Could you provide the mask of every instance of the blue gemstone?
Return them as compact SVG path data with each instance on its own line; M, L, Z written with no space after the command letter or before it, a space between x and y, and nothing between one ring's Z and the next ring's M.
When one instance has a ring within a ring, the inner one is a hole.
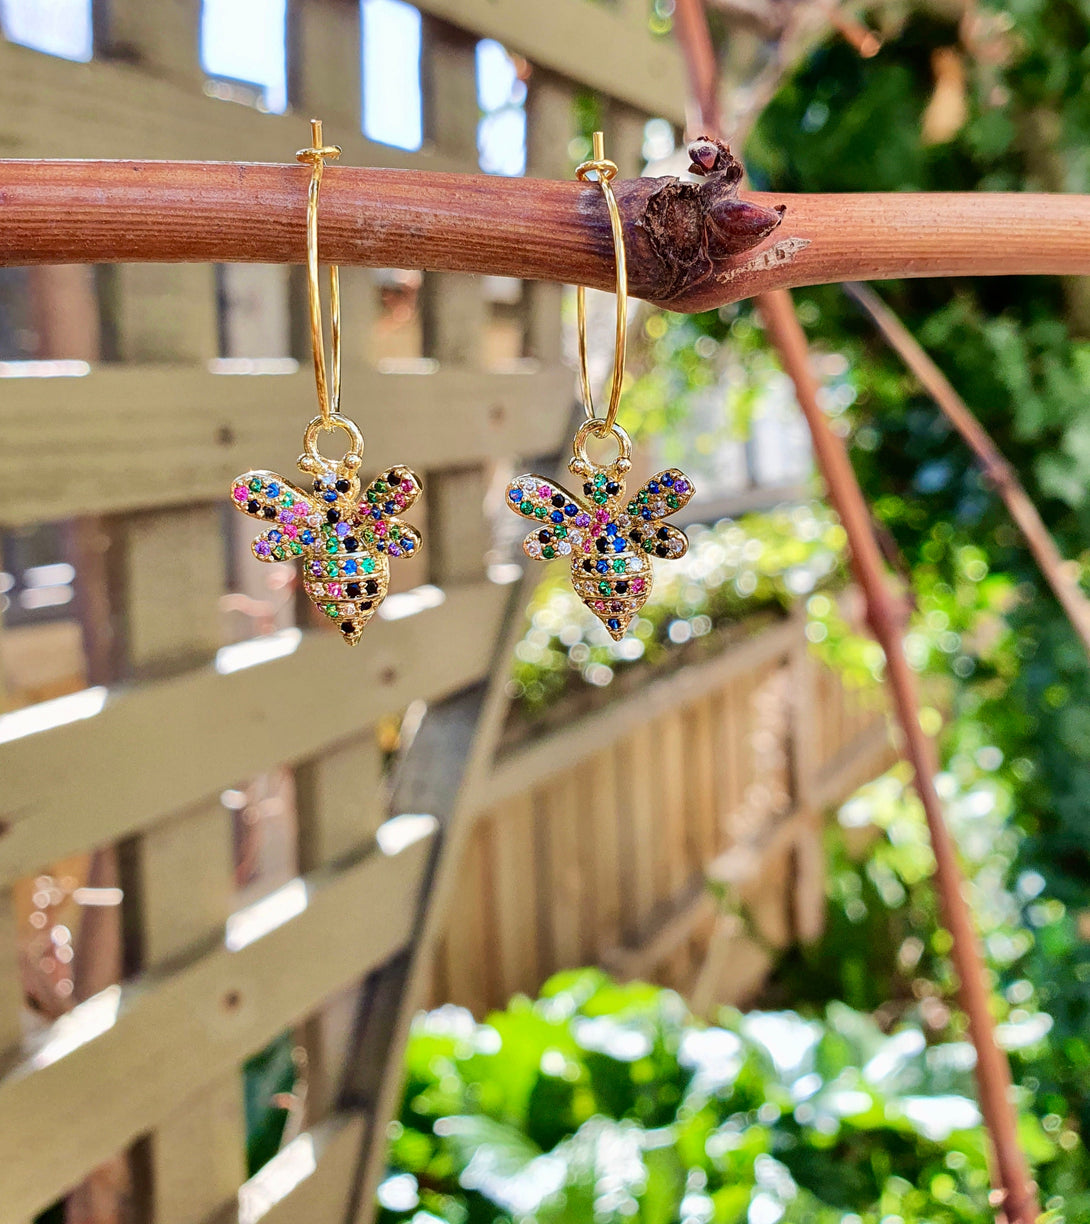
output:
M385 552L385 544L380 541L375 544L379 552Z
M660 490L658 483L654 481L648 483L647 488L648 492L653 494L659 492Z
M641 517L645 520L650 521L652 517L652 514L650 510L645 508L641 513Z
M610 618L607 622L607 627L611 630L615 631L620 629L620 621L616 618Z
M611 522L606 525L605 531L606 535L610 537L616 536L618 531L617 524Z
M343 563L343 571L347 574L355 574L357 571L357 562L353 559L346 559Z
M402 542L402 548L407 552L411 552L414 547L414 543L412 539L407 537L403 537Z
M516 488L509 491L508 497L512 502L517 503L521 501L523 497L523 493L521 489Z
M595 569L600 573L606 573L609 569L609 564L604 559L597 561Z
M627 543L623 537L616 537L613 541L613 548L616 553L620 553L626 551Z
M331 490L326 492L322 495L324 500L328 502L335 502L337 499L337 494L335 490Z
M575 516L578 512L578 507L572 503L568 503L564 508L565 514L570 517Z
M383 507L384 511L388 514L393 514L396 509L396 504L392 501L387 501Z
M278 497L280 491L278 483L272 482L267 487L267 495L272 498Z
M276 530L268 532L268 538L274 542L278 542L282 537L282 533Z
M674 483L674 479L672 475L668 473L663 476L662 483L668 487L672 487Z
M314 542L314 533L308 529L303 532L300 538L303 544L310 544Z
M560 510L554 510L550 515L550 520L554 523L559 523L563 522L564 516Z

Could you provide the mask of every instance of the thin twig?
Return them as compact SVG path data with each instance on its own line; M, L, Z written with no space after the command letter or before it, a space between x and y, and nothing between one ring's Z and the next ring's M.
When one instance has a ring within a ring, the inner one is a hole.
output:
M870 288L857 284L846 284L843 289L867 312L883 336L924 388L978 459L985 477L996 489L1021 533L1041 572L1090 656L1090 602L1083 593L1068 561L1060 554L1038 511L1009 463L937 365L888 306Z
M689 270L677 250L664 249L657 262L645 255L647 201L668 179L615 182L625 224L631 294L676 311L697 312L773 288L857 280L934 276L1090 273L1090 196L1013 193L862 193L837 195L742 193L739 200L759 211L786 205L783 223L751 249ZM302 166L231 163L0 161L0 265L153 261L303 263L303 230L307 174ZM594 187L571 182L332 167L324 179L320 224L323 258L334 263L487 273L611 288L614 276L608 216ZM663 287L664 270L677 282Z
M902 753L913 769L915 787L925 812L936 864L935 881L945 926L952 936L951 958L959 979L959 1000L977 1056L976 1075L982 1115L992 1140L994 1181L1000 1189L1001 1205L1009 1224L1033 1224L1039 1213L1035 1191L1018 1138L1009 1064L996 1041L985 970L964 889L964 880L935 786L938 758L934 743L921 729L915 678L907 662L903 644L903 604L889 583L872 527L870 514L843 441L835 435L817 401L817 384L812 373L805 334L787 289L765 290L758 295L758 304L771 340L795 386L797 399L810 428L816 460L825 480L829 496L846 532L853 574L865 597L868 625L885 653L887 682L902 735ZM702 0L676 0L677 32L686 42L685 55L692 68L697 100L714 100L702 117L705 135L715 137L718 116L715 90L706 83L719 73Z

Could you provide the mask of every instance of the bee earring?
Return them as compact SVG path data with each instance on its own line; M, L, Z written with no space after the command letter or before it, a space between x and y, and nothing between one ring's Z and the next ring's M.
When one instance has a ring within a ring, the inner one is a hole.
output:
M602 191L609 213L616 260L616 351L608 406L605 417L596 416L589 380L587 353L585 289L576 287L581 391L587 418L576 432L569 469L575 477L583 477L580 494L571 493L551 479L531 474L519 477L506 488L506 505L534 526L522 544L530 558L549 560L559 556L570 562L573 588L616 641L621 639L652 591L653 577L651 558L679 559L687 552L688 541L683 531L662 521L685 506L694 493L692 482L675 468L655 474L631 499L624 488L631 468L631 439L616 422L624 373L627 326L627 276L622 222L611 184L618 166L604 158L603 135L596 131L593 138L593 159L578 166L577 177L584 182L593 174ZM612 437L617 447L617 457L607 464L595 463L586 453L590 437L602 440Z
M297 160L311 165L306 221L311 333L315 376L320 412L306 427L298 469L313 478L311 491L304 491L272 471L250 470L234 480L231 499L238 510L269 525L252 542L253 555L261 561L301 560L304 589L313 604L338 625L346 643L355 644L389 590L389 559L413 555L422 544L419 532L396 516L413 505L421 491L420 481L410 469L398 465L376 477L361 494L359 475L364 442L357 424L340 414L340 314L339 269L330 267L332 393L327 383L318 264L318 201L325 159L339 157L338 146L323 146L321 120L311 120L313 147L298 151ZM317 449L319 434L343 430L348 439L348 451L339 461L323 457Z

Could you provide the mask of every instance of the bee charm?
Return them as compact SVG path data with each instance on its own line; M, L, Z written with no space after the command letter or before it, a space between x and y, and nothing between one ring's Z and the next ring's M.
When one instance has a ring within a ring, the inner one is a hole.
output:
M313 477L311 492L307 492L271 471L246 471L233 482L232 502L239 511L268 525L252 542L253 556L264 562L299 559L303 564L303 586L309 598L327 617L338 622L344 641L354 646L387 593L389 585L389 558L413 556L422 543L420 533L397 516L415 503L422 489L418 477L406 467L396 466L375 478L361 493L358 472L362 457L363 439L354 423L336 413L326 425L318 416L308 424L298 468ZM344 429L351 441L349 452L340 460L327 460L316 451L317 433L322 429Z
M602 621L613 640L620 640L652 591L653 577L651 558L679 559L687 553L688 539L682 531L662 520L687 505L694 492L692 482L677 469L668 469L651 478L631 499L625 496L625 477L630 468L631 441L619 425L603 431L601 420L587 420L576 435L569 470L584 478L581 495L573 494L549 478L527 473L508 484L505 497L508 507L534 525L522 544L527 556L548 561L558 556L570 561L573 588L587 606ZM591 432L600 437L611 431L621 449L617 459L605 467L587 459L586 442Z

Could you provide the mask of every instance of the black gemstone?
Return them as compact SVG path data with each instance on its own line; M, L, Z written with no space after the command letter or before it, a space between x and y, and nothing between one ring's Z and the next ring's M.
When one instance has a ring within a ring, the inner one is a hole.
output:
M606 491L609 496L615 496L620 490L619 484L615 482L608 482L606 485Z
M625 594L628 589L628 585L627 581L620 581L615 584L615 591L619 594Z
M548 530L543 530L538 533L538 539L541 543L546 544L552 539L551 534Z
M605 552L609 550L611 546L611 542L608 538L603 536L596 539L595 543L596 547L599 552Z
M637 527L629 532L629 539L638 543L642 540L642 533Z
M312 487L315 492L321 492L323 485L322 480L317 478L312 482Z
M361 593L361 588L359 583L352 582L347 584L345 589L347 594L350 598L357 598Z
M326 513L327 522L334 524L340 520L340 513L335 509L329 509Z
M347 634L353 632L354 626L352 621L343 621L340 626L342 633Z
M560 494L556 493L551 497L551 502L554 507L562 508L565 504L566 499Z
M593 572L594 566L592 562L588 559L582 562L582 568L587 572Z
M343 479L336 480L335 486L336 490L341 493L347 493L350 487L350 481Z
M669 532L667 528L663 526L658 529L656 533L658 539L665 540L669 538Z
M378 592L378 582L372 579L365 582L365 590L368 596L375 596Z
M668 550L665 544L660 544L656 546L655 551L656 555L660 557L664 557L668 556Z
M400 477L398 471L391 469L386 476L386 482L391 485L396 486L400 484Z
M592 483L588 481L584 483L583 488L583 492L588 495L592 495L594 491L594 487Z
M252 514L256 514L260 508L258 502L254 499L250 499L247 503L247 510Z
M358 548L358 541L353 536L346 536L343 541L343 546L346 552L355 552Z
M373 605L372 600L368 600L363 602L359 605L361 611L366 611L371 609Z
M263 516L267 519L275 519L277 514L275 507L267 506L262 511Z

